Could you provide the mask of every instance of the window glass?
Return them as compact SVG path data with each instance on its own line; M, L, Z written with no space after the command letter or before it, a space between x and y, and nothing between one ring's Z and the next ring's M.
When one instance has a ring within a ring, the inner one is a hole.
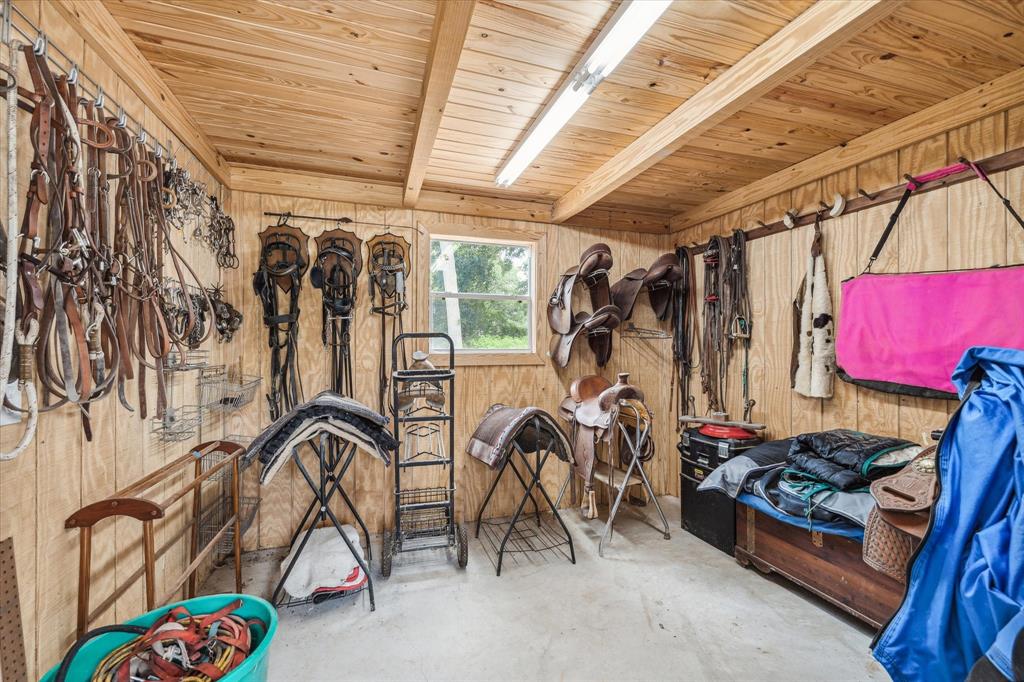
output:
M431 243L431 270L430 331L447 333L453 340L457 350L491 352L533 350L533 304L531 295L533 276L533 249L529 245L474 242L450 239L433 239ZM447 345L434 342L435 350L443 350Z

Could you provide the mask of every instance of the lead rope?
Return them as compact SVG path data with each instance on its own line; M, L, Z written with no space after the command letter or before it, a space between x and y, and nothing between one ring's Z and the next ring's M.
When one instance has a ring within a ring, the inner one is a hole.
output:
M17 87L16 76L20 49L16 42L8 45L10 65L6 67L0 67L6 74L8 80L5 93L6 109L7 154L7 201L8 205L6 233L6 280L3 336L0 343L0 400L2 404L11 374L15 341L18 349L18 390L25 395L28 416L25 430L15 447L9 451L0 451L0 461L12 460L26 450L34 438L37 427L39 412L34 377L34 357L39 328L39 322L33 318L28 320L27 328L18 328L17 322L20 240L21 232L19 228L17 186Z

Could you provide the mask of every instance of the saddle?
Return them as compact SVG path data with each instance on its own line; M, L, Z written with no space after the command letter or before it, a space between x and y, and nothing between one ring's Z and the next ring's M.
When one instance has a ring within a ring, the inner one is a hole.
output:
M644 402L644 394L639 388L628 383L629 373L619 373L615 385L599 375L589 375L574 380L570 386L570 393L561 403L558 410L559 416L570 424L573 443L574 472L584 483L584 496L589 509L586 513L587 518L596 518L597 511L593 488L593 476L599 441L610 442L613 429L619 417L621 401L631 401ZM644 406L644 414L649 413Z
M606 305L590 313L581 311L576 314L572 327L567 334L554 334L551 338L549 350L551 357L560 368L564 368L568 365L574 344L581 334L586 334L589 346L594 353L599 367L605 366L610 358L612 349L611 332L621 323L620 310L614 305Z
M560 278L548 301L547 314L549 325L555 333L550 342L550 355L560 368L567 367L576 339L585 332L591 349L595 354L599 368L605 366L610 358L612 348L611 331L621 323L622 315L618 307L612 304L608 273L613 263L611 252L607 244L597 243L586 249L580 257L579 264L566 271ZM578 282L589 291L592 312L572 311L572 294Z
M877 505L870 513L867 521L863 546L863 559L869 566L893 578L902 584L906 583L906 569L914 550L924 537L929 523L932 508L937 497L938 489L936 474L937 446L932 446L925 449L897 473L874 481L869 487Z
M662 321L666 319L671 308L675 283L683 277L684 272L678 256L674 253L667 253L658 257L649 269L639 268L628 273L611 287L610 291L613 304L621 310L621 320L625 321L631 318L637 298L642 290L648 291L650 305L658 320Z
M537 451L549 447L558 458L567 461L572 448L568 437L549 413L537 407L517 408L498 403L489 408L467 443L466 452L494 469L501 469L517 445L525 452Z

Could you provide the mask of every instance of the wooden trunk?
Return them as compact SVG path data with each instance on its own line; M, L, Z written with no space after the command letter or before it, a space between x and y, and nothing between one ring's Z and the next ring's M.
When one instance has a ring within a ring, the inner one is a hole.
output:
M746 566L752 565L764 573L777 573L875 628L880 628L897 609L902 599L903 586L864 563L861 557L862 545L852 539L799 528L779 521L738 502L736 508L736 542L735 555L738 562Z

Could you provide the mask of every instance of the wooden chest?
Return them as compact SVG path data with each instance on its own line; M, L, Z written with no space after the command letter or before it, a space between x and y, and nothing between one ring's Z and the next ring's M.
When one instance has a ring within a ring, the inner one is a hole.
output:
M735 558L744 566L752 565L764 573L777 573L877 629L881 627L897 609L902 599L903 586L887 576L874 570L862 561L862 544L848 538L814 532L783 523L743 504L736 503L736 537Z

